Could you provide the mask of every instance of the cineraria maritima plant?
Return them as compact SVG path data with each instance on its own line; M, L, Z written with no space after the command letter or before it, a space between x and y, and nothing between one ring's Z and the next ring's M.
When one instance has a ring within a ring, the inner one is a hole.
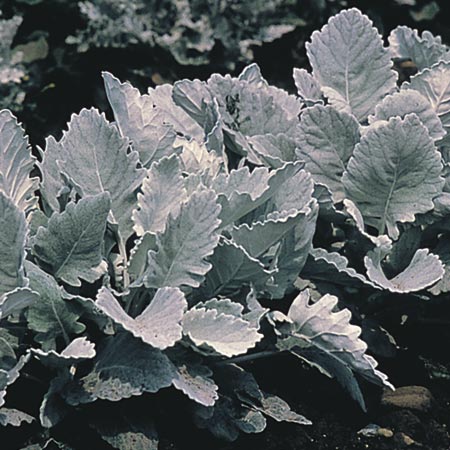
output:
M432 298L450 291L448 231L449 200L447 131L450 127L450 66L448 48L431 35L400 27L390 34L388 49L368 18L353 8L334 16L322 30L314 32L306 50L313 70L294 69L297 97L267 84L256 65L249 66L237 77L214 75L205 82L184 80L142 93L108 73L102 75L115 120L112 124L96 109L85 109L73 116L60 142L49 136L39 162L32 156L25 133L9 111L0 111L0 295L0 419L3 426L35 421L50 430L75 409L79 411L96 401L119 402L134 396L149 398L163 389L177 389L190 398L194 423L219 437L234 441L240 432L253 433L264 430L267 418L307 425L309 420L289 407L286 401L261 389L246 362L286 351L335 379L365 409L358 376L381 386L392 387L360 338L361 328L350 323L352 314L339 303L350 299L364 303L370 296L391 293ZM151 416L142 418L123 407L107 425L97 416L90 423L113 448L128 449L138 434L147 449L158 447ZM20 411L8 402L7 389L37 363L45 367L45 392L38 411ZM398 86L392 58L411 58L420 71L409 80ZM280 312L279 302L293 297L288 313Z

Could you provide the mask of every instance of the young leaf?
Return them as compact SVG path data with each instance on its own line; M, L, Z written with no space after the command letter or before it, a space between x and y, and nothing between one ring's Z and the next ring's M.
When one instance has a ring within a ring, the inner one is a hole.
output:
M263 264L258 259L251 257L247 251L242 247L231 241L225 240L219 243L209 261L212 266L211 270L206 275L205 283L200 287L198 294L204 298L211 298L219 295L226 295L239 292L243 286L253 284L257 290L261 290L267 281L272 276L271 272L265 269Z
M249 322L228 314L220 313L216 310L203 308L192 308L184 315L182 323L183 329L183 333L189 337L195 345L200 346L205 345L220 354L229 357L241 354L246 353L248 349L253 348L263 337L256 329L251 326Z
M429 102L441 121L444 128L447 132L447 135L450 135L450 62L441 61L429 69L425 69L421 72L411 78L410 82L402 84L402 89L412 89L422 94Z
M11 425L9 426L19 427L25 422L31 424L34 420L34 418L28 414L23 412L16 409L4 408L0 408L0 426L6 426Z
M162 350L172 346L181 339L182 335L181 319L187 307L187 303L183 293L177 288L166 287L157 290L151 302L140 315L135 318L130 317L122 308L119 303L108 289L104 287L99 292L97 296L96 305L109 317L115 322L144 342L154 347Z
M33 194L38 189L39 178L29 178L34 165L35 159L32 155L28 140L23 129L9 110L2 110L0 113L0 191L12 200L19 210L26 213L36 207L38 198Z
M218 228L220 224L219 216L221 208L216 202L217 197L212 190L200 190L193 193L187 202L182 205L177 216L169 216L165 231L157 235L157 251L150 250L148 254L148 268L145 274L144 281L146 287L158 288L167 286L172 287L189 286L198 287L204 279L204 275L211 269L211 264L204 259L211 255L219 240Z
M121 132L122 136L128 137L132 142L133 149L137 151L141 162L143 166L149 168L153 161L157 161L164 156L168 156L174 153L173 144L176 138L176 134L172 127L166 123L164 115L159 109L154 106L151 96L147 95L141 95L137 89L133 87L128 83L122 83L108 72L102 72L107 96L113 110L115 119Z
M309 257L302 274L302 278L331 282L334 284L339 284L352 286L365 285L373 287L378 287L372 283L363 275L357 272L354 268L348 267L348 259L336 252L330 252L321 248L315 248L310 251Z
M40 227L37 232L32 251L39 260L50 266L55 277L73 286L81 286L81 279L92 283L100 277L107 269L106 263L102 258L102 245L106 228L107 218L110 211L110 201L108 192L91 197L89 196L81 199L77 204L69 203L63 213L54 213L51 217L46 228Z
M164 231L169 214L173 216L177 216L183 202L187 197L185 189L179 160L175 154L168 158L164 158L153 164L147 172L147 175L142 184L142 193L138 193L138 197L137 209L133 211L134 228L138 236L142 236L145 233L155 233Z
M95 109L83 109L79 115L73 115L70 122L68 131L64 133L61 143L63 151L58 161L59 168L74 185L79 195L83 196L94 195L106 192L110 193L112 220L119 225L119 231L125 241L133 232L133 225L131 217L136 201L135 191L139 188L145 175L145 171L137 167L138 163L138 155L136 151L127 152L129 142L126 138L122 138L115 126L107 122L106 117Z
M433 200L442 190L444 182L440 175L442 170L441 157L429 136L428 131L415 114L411 114L402 119L395 117L389 119L388 123L373 127L366 133L358 144L343 176L343 182L347 195L357 206L361 212L366 223L378 229L379 234L384 234L386 227L390 237L398 239L399 233L396 222L413 222L417 213L424 213L434 208Z
M322 94L321 90L320 85L316 79L308 72L304 69L294 68L293 72L293 76L298 95L303 100L307 102L314 103L322 101Z
M44 151L38 147L41 157L41 162L36 163L41 173L42 179L40 186L39 191L45 202L51 209L54 212L60 212L60 206L58 198L61 194L65 184L60 172L57 161L63 153L63 148L61 142L57 142L52 136L46 138L46 142L45 151Z
M429 253L428 249L421 249L417 250L408 266L402 272L390 280L386 277L381 266L381 262L383 255L383 251L378 248L368 253L364 260L368 277L376 284L392 292L399 293L405 293L419 291L426 288L440 280L444 274L444 268L438 256Z
M329 106L316 105L305 110L301 116L299 146L296 152L298 158L305 161L307 170L311 173L315 182L325 185L332 193L334 202L339 202L345 197L344 188L342 184L342 175L352 154L356 145L360 139L359 125L353 116Z
M390 34L388 39L392 56L396 58L409 59L415 64L419 72L426 68L429 68L443 59L448 60L450 57L448 48L442 44L441 37L435 37L428 31L424 31L420 37L418 31L405 26L397 26Z
M75 338L60 354L53 350L45 351L36 348L32 349L32 352L37 359L41 361L45 365L51 367L57 367L57 368L70 366L85 360L94 358L96 354L95 349L95 345L84 337Z
M71 335L80 333L84 331L85 326L77 320L81 317L81 308L76 304L72 302L64 300L61 295L61 289L54 278L32 263L27 263L26 267L28 276L30 280L30 288L39 293L40 299L32 304L27 311L27 321L29 329L37 333L35 337L36 341L40 343L44 351L55 350L57 346L56 339L61 338L69 345Z
M177 389L181 391L192 400L199 404L206 406L212 406L218 398L218 387L211 378L213 374L212 370L200 360L192 357L177 355L174 356L170 355L171 361L175 364L177 372L173 380L173 386Z
M310 43L306 43L307 54L313 70L313 75L319 82L325 95L329 98L331 105L354 114L359 121L364 121L383 97L394 89L396 84L396 74L392 69L392 64L389 53L383 46L381 37L373 26L371 21L357 9L353 8L341 12L329 20L322 30L313 32Z
M271 297L276 299L285 297L286 293L292 291L294 287L294 282L302 270L307 260L308 255L312 247L312 241L316 229L316 225L319 209L317 202L314 199L307 208L299 214L299 222L285 236L275 257L276 263L276 269L272 276L273 280L267 284L266 288Z
M166 355L160 351L125 333L106 338L104 348L97 353L94 366L91 372L67 386L62 393L67 402L72 405L76 405L93 402L98 399L113 401L117 401L134 396L138 396L146 392L154 393L165 387L170 386L176 374L175 368Z
M369 117L369 123L371 124L379 120L387 121L389 118L397 116L403 119L408 114L415 113L428 130L430 135L434 140L438 140L444 137L446 133L439 118L426 98L418 92L413 90L403 90L387 96L376 107L375 114Z
M25 257L25 249L27 229L25 215L3 192L0 192L0 297L5 294L12 291L18 287L23 287L26 283L23 265Z
M292 322L291 332L285 338L281 338L277 345L284 350L290 350L295 354L323 368L325 372L338 377L339 381L347 388L352 396L365 408L361 393L355 380L352 372L356 372L372 382L381 385L392 387L384 374L376 370L377 363L374 359L366 354L367 346L359 337L362 330L358 327L350 324L351 312L346 309L337 312L333 312L338 302L338 298L327 294L314 304L310 304L309 291L303 291L294 300L288 312L288 317Z

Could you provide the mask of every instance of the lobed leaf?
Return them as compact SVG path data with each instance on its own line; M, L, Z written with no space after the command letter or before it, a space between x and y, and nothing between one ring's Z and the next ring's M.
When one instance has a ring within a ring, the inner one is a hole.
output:
M148 255L148 268L144 277L144 284L148 287L158 288L167 286L172 287L190 286L198 287L204 279L204 275L211 269L211 264L205 259L212 254L219 240L218 228L220 224L219 216L221 208L216 202L217 197L212 190L200 190L193 193L187 202L182 205L178 216L169 216L165 231L156 235L156 250L149 250Z
M38 187L39 179L35 177L31 178L30 174L33 169L35 158L32 156L30 147L24 129L18 124L17 120L8 109L0 111L0 191L5 195L12 200L13 204L17 206L19 210L27 213L32 209L36 208L38 199L34 194Z
M386 228L390 237L398 238L397 222L414 222L416 214L428 212L434 208L433 200L442 190L444 180L440 176L442 167L440 155L429 136L428 131L415 114L411 114L402 119L393 116L387 123L369 129L358 144L343 176L343 182L348 198L354 202L361 212L365 222L379 230L379 234L383 234Z
M106 272L107 266L102 257L102 247L111 203L108 193L102 193L95 196L89 196L82 198L77 204L69 203L65 211L61 213L54 213L49 220L47 226L38 229L32 250L35 256L42 262L48 265L55 277L73 286L81 286L81 279L92 283Z
M145 343L162 350L172 346L182 338L182 332L181 321L184 313L187 308L187 303L183 293L177 288L173 288L167 287L158 289L151 302L144 310L141 314L134 318L130 317L122 308L120 304L108 289L104 287L97 293L96 306L115 322L141 340Z
M356 8L352 8L341 12L331 18L321 31L314 31L311 37L311 42L306 43L307 56L313 69L313 76L318 80L324 93L328 98L332 106L353 114L360 121L364 121L383 97L395 88L397 76L392 69L392 64L389 53L383 46L383 41L371 21Z

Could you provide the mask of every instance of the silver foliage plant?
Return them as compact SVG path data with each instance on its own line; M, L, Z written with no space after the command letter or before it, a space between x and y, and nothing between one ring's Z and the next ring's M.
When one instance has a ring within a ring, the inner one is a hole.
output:
M334 16L320 31L314 32L306 48L313 71L294 69L297 96L267 84L256 65L249 66L237 77L213 75L206 82L185 80L148 90L146 94L104 72L105 89L115 117L113 124L94 108L73 115L60 142L50 136L38 162L32 155L25 132L8 110L0 111L0 404L2 423L16 426L36 420L45 428L53 428L73 409L100 400L115 402L168 388L178 389L190 399L195 424L222 438L234 441L240 433L262 432L268 418L305 425L311 422L280 398L261 389L245 362L283 352L290 353L337 380L364 409L358 376L381 386L392 387L360 338L361 329L351 323L351 313L337 302L356 290L361 300L374 293L437 295L450 291L448 224L450 189L447 133L450 126L450 66L447 49L438 39L399 27L390 35L388 49L368 18L353 8ZM35 417L8 404L7 391L34 358L54 375ZM93 426L112 447L126 449L137 437L149 448L157 448L157 436L150 417L144 421L125 408L112 425L93 418ZM324 248L313 248L313 238L318 232L318 218L333 228L347 230L358 243L360 261L346 258L345 237ZM397 87L392 58L410 57L422 70L410 80ZM277 301L295 294L287 314L277 310ZM438 244L427 248L424 235L434 235ZM439 59L430 58L429 45L438 47Z
M156 1L152 0L90 0L79 2L80 11L86 20L86 27L67 39L68 43L77 45L79 52L87 51L91 47L101 48L106 47L124 48L133 44L141 44L160 47L170 52L178 63L193 65L207 64L215 47L219 44L224 52L226 64L232 70L238 61L247 62L253 60L253 47L275 40L301 26L305 25L308 18L307 10L319 14L325 9L325 2L312 2L307 7L303 1L293 0L272 0L268 1L256 0L245 1L171 0Z

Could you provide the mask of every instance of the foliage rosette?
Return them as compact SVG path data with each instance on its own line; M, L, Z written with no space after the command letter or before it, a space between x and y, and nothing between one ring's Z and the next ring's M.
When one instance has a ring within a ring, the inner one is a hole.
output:
M362 409L366 409L360 377L381 387L393 388L376 364L347 305L376 297L386 302L393 296L429 299L449 291L448 221L450 202L448 147L450 70L441 41L400 28L392 33L388 49L368 18L353 8L334 16L322 30L314 32L306 48L313 72L300 69L293 71L298 96L269 85L254 63L236 77L214 74L207 81L183 80L142 93L107 72L102 75L115 122L94 108L73 115L60 140L49 137L37 163L32 155L24 131L9 112L0 112L0 327L0 425L21 426L34 420L51 435L53 428L73 413L111 406L110 416L93 418L92 427L112 448L157 448L157 432L150 407L143 421L129 406L137 396L145 404L162 390L175 389L184 394L196 425L232 442L239 434L261 432L269 419L307 425L311 422L278 396L261 390L248 361L285 352L307 363L325 375L336 379ZM38 366L47 388L37 411L16 409L7 396L9 385ZM399 86L392 59L408 55L422 71ZM429 44L436 50L428 61L424 57ZM287 312L281 305L290 302Z

